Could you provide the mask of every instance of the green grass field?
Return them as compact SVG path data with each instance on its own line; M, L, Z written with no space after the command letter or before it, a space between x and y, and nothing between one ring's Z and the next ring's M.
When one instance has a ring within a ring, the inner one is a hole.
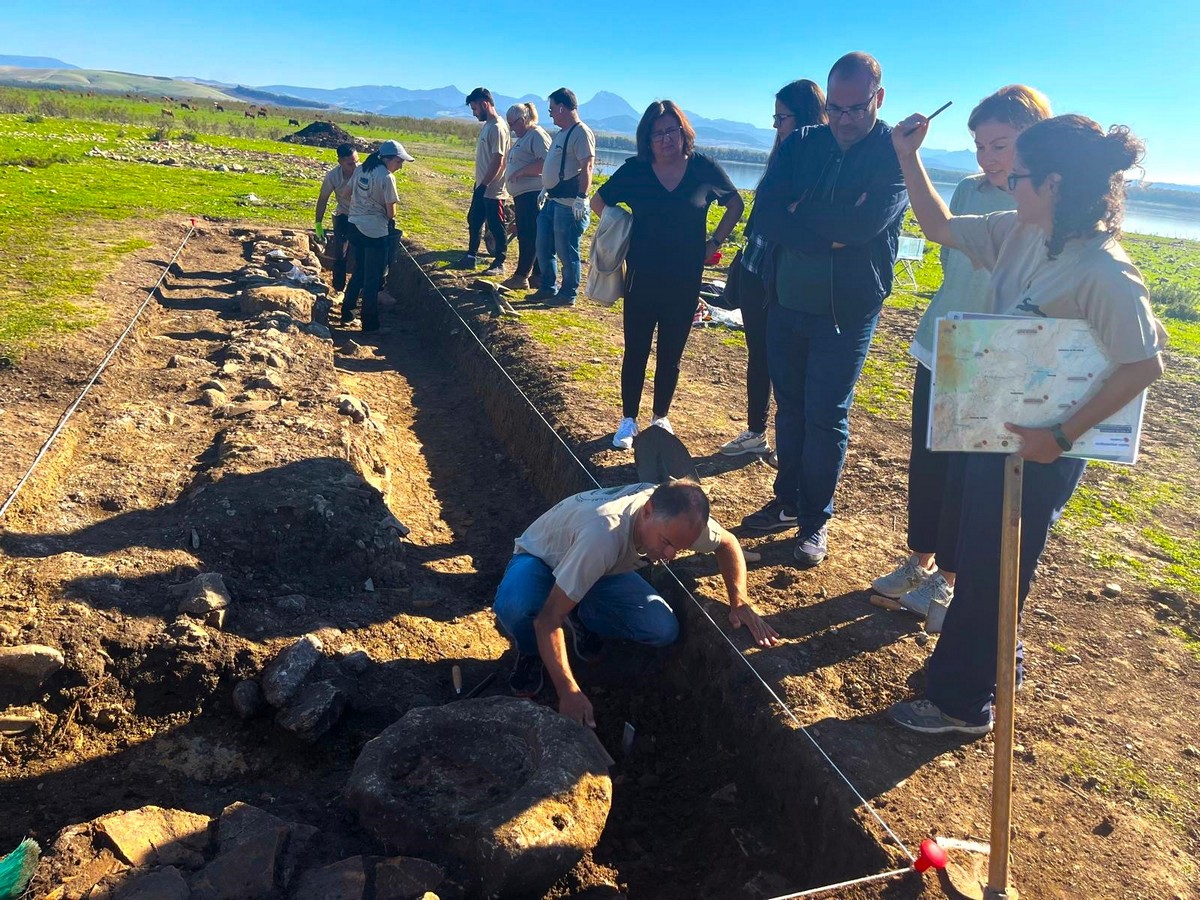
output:
M102 322L107 311L90 301L95 285L130 253L157 243L156 222L191 217L298 227L310 226L320 177L334 161L332 151L279 142L279 138L296 129L287 120L313 121L312 112L278 110L264 118L246 118L238 106L222 114L208 107L164 117L159 102L0 87L0 358L12 358L60 333ZM1157 483L1140 467L1079 490L1063 525L1095 534L1130 528L1164 560L1153 567L1097 542L1093 563L1154 583L1200 592L1195 573L1200 554L1195 536L1171 533L1161 525L1166 512L1196 501L1188 480L1195 463L1180 449L1179 483ZM473 166L474 124L371 117L371 126L350 129L368 139L398 138L418 159L399 175L401 225L408 235L449 260L463 245ZM1123 241L1161 306L1174 355L1200 359L1200 311L1193 300L1200 264L1200 243L1130 235ZM532 337L552 347L568 341L585 349L563 374L611 400L616 389L610 375L620 357L616 336L599 333L590 320L572 310L556 310L526 319ZM912 364L906 349L880 333L857 390L860 410L898 420L907 416ZM942 280L937 246L928 243L915 290L898 289L887 302L884 316L910 316L914 324ZM731 332L724 342L742 346L741 334ZM711 209L710 230L722 211ZM741 240L744 218L733 238ZM345 125L350 115L331 117ZM1188 377L1168 369L1168 378Z

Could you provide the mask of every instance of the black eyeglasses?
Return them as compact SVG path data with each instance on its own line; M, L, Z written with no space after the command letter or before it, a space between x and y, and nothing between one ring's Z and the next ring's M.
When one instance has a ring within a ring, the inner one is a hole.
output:
M1027 173L1021 174L1013 173L1008 176L1007 183L1008 189L1010 193L1015 192L1016 186L1020 180L1033 177L1031 173Z
M681 127L676 126L659 132L652 132L650 136L651 141L655 143L661 143L668 140L677 140L681 134Z
M827 115L830 120L835 122L844 116L856 121L864 118L875 101L875 97L873 96L867 102L848 107L841 107L827 103L825 108Z
M772 118L774 127L779 127L785 120L796 118L795 114L774 114Z

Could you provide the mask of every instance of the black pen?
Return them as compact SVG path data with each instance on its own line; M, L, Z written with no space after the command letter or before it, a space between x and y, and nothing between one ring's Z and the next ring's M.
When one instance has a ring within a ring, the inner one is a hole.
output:
M939 108L929 116L928 115L926 124L950 106L953 101L947 101L944 105ZM916 127L906 130L905 136L910 135L915 132Z

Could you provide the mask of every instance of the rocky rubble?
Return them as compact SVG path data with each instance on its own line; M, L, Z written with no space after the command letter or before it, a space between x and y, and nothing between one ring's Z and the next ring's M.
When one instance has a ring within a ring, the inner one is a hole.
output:
M429 860L405 856L354 856L333 862L324 857L319 829L306 824L286 821L257 807L235 801L215 817L154 806L116 812L61 830L43 857L32 884L32 896L41 900L272 900L439 900L435 891L446 882L446 870ZM450 896L461 896L449 882Z

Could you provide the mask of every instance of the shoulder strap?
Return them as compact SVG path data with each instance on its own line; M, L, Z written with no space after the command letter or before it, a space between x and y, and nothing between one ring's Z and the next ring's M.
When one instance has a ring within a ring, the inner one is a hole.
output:
M565 173L566 155L571 134L580 123L576 122L572 126L568 131L564 140L560 162L559 181L563 180Z

